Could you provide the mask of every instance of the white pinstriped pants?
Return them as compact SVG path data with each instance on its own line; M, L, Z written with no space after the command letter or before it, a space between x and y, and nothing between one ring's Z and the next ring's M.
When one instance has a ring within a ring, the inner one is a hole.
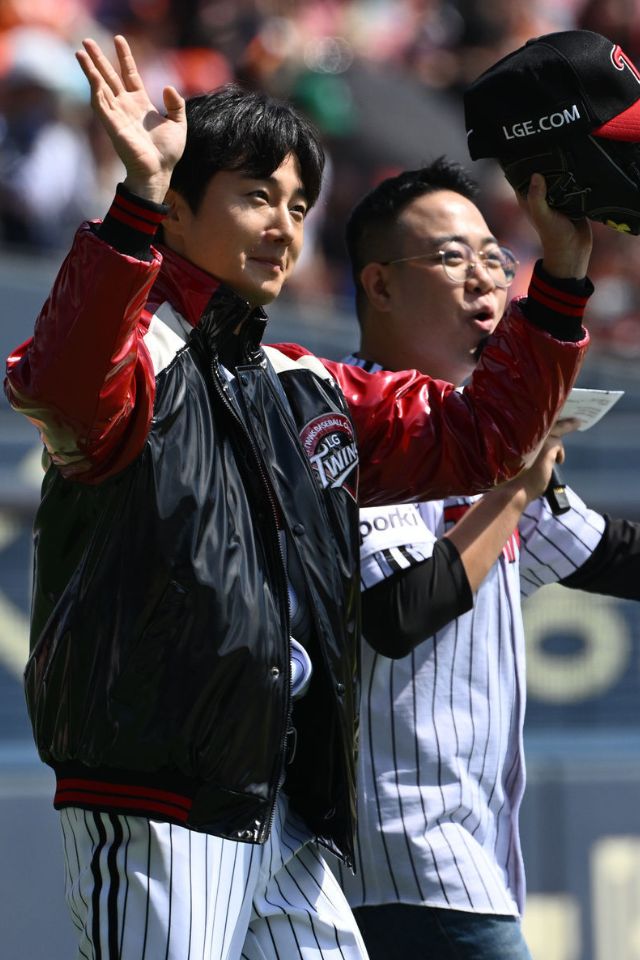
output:
M308 960L367 960L366 949L341 889L313 843L305 825L288 810L286 797L281 794L269 840L263 845L238 843L199 833L174 825L133 817L69 808L60 811L66 871L65 894L79 938L77 960Z

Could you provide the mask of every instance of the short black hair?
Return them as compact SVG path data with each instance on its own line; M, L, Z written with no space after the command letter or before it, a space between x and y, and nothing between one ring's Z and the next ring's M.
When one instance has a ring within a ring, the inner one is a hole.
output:
M269 177L290 154L294 154L298 160L307 202L310 208L316 201L320 190L324 165L324 152L316 132L310 122L286 102L278 100L263 92L245 90L237 84L228 84L216 90L189 98L186 103L187 133L185 149L172 174L170 185L186 200L193 212L197 212L211 178L219 171L243 171L256 178Z
M374 261L383 262L393 255L390 245L394 238L394 229L402 212L415 198L442 190L449 190L460 194L470 200L475 200L480 187L461 164L441 156L419 169L405 171L382 181L359 201L353 209L347 222L345 240L356 289L356 303L358 310L362 305L364 294L360 281L360 273L366 264Z

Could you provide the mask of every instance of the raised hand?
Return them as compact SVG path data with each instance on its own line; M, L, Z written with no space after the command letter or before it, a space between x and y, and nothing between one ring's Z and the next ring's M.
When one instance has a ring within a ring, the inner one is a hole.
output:
M546 183L543 176L537 173L532 175L526 198L517 193L518 202L540 237L543 253L543 264L548 273L558 278L583 278L587 272L592 246L592 233L590 223L586 218L578 221L573 221L563 214L549 207L546 201Z
M114 41L120 73L114 68L97 43L91 39L83 40L84 50L76 51L76 57L90 85L92 108L100 119L126 169L125 184L133 193L156 202L162 202L167 190L173 168L183 153L186 137L186 124L185 101L173 86L164 87L163 96L166 116L159 112L149 98L142 81L128 43L122 35L116 35Z

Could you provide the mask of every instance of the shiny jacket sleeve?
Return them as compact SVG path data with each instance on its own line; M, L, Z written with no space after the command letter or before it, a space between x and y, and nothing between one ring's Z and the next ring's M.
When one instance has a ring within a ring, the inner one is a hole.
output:
M143 310L161 262L156 252L149 263L120 253L97 237L86 224L78 232L37 321L33 336L8 358L6 389L11 406L31 419L39 429L50 457L64 475L90 482L115 473L133 459L145 442L152 415L155 382L152 365L143 338L147 327Z
M363 505L434 499L449 495L478 493L517 474L531 460L549 430L574 381L588 345L588 334L577 342L560 341L527 320L516 302L512 303L504 319L486 345L468 386L460 393L453 386L413 371L370 373L358 367L323 360L345 394L356 428L360 460L359 502ZM295 357L301 350L288 344L278 348Z

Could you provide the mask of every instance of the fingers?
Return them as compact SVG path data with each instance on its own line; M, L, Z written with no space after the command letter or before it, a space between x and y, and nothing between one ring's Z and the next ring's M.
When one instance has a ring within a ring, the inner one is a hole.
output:
M185 113L185 100L173 86L166 86L163 91L163 100L167 116L174 121L181 121Z
M558 437L549 434L543 444L538 453L536 460L537 464L542 464L546 462L563 462L557 458L560 454L564 460L564 448L562 440Z
M542 175L533 173L526 188L526 192L522 192L513 187L518 204L526 213L529 210L530 202L533 196L535 199L536 187L539 191L540 187L537 177L541 179L544 186L544 195L546 198L546 183Z
M96 95L102 84L102 79L101 75L95 68L91 59L85 51L76 51L75 56L83 72L89 83L93 95Z
M120 68L124 87L127 91L134 91L139 90L144 86L138 71L137 66L129 45L125 37L117 34L114 38L114 44L118 58Z
M535 173L531 176L526 199L528 211L533 222L538 227L545 226L552 211L546 202L547 188L545 179L540 173Z
M547 190L545 178L540 173L533 173L530 180L527 196L530 202L539 207L544 203L543 210L546 205L546 200Z
M556 421L551 428L549 435L551 437L561 437L578 429L581 421L577 418L563 418Z
M539 173L532 173L526 195L521 197L519 201L521 208L539 235L544 247L545 237L554 237L557 230L557 220L558 214L547 204L547 185L544 176Z
M557 452L564 449L563 444L561 439L548 436L542 450L542 457L545 458L550 456L555 459Z
M98 93L104 83L115 96L123 90L123 85L120 77L97 43L89 38L82 41L84 50L76 52L76 57L89 81L93 92Z
M131 92L143 90L143 84L134 58L129 45L125 37L117 34L114 38L114 44L120 70L120 75L98 45L93 39L89 38L82 41L84 50L76 52L76 58L88 79L94 94L104 88L103 83L116 96L124 90Z

